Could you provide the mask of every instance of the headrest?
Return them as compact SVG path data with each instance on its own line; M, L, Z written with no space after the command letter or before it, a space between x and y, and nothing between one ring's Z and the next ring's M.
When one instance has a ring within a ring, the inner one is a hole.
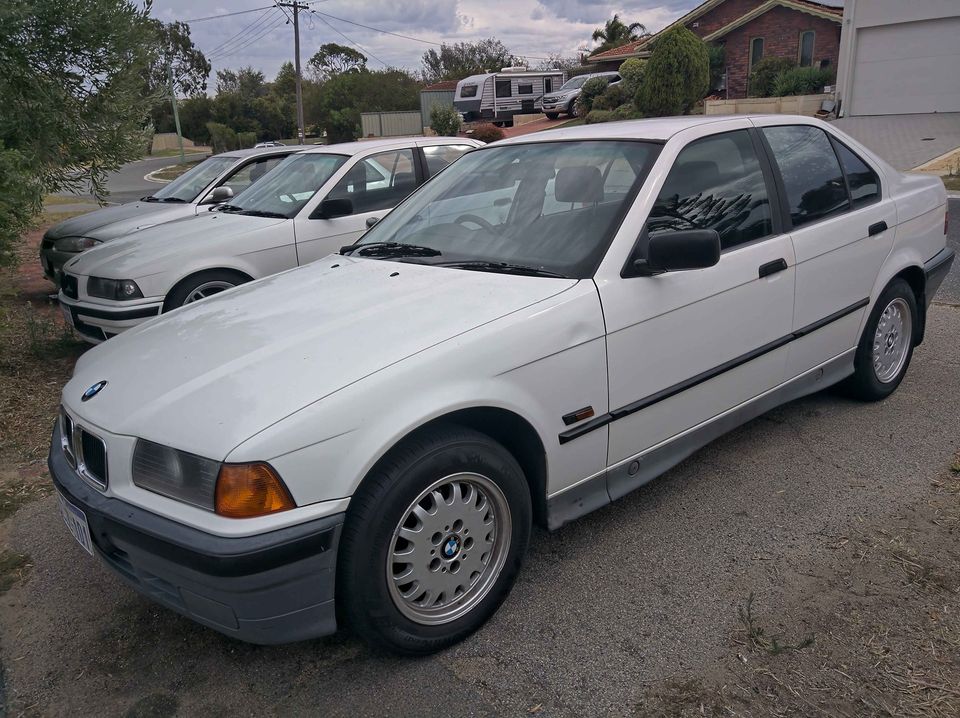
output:
M395 173L393 183L394 187L406 187L415 185L416 182L415 177L413 172Z
M603 180L599 168L592 166L573 166L560 168L557 174L554 187L555 197L558 202L568 202L593 203L602 202L604 197Z

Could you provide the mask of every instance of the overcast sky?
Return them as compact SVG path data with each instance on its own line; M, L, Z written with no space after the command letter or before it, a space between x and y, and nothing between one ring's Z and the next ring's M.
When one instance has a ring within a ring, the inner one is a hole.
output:
M493 0L324 0L310 4L312 9L357 23L438 43L476 40L491 37L499 38L514 54L527 55L531 66L553 52L573 57L578 50L592 47L591 32L617 11L626 22L641 22L651 31L657 31L698 4L696 0ZM217 0L154 0L153 14L164 21L191 20L192 39L213 63L209 91L214 91L216 70L251 65L271 80L282 63L293 58L293 30L277 8L203 21L198 18L266 6L270 0L238 0L228 3ZM317 14L301 12L301 56L304 62L323 43L349 44L344 35L364 49L369 58L368 65L376 70L382 64L418 69L422 53L432 45L384 34Z

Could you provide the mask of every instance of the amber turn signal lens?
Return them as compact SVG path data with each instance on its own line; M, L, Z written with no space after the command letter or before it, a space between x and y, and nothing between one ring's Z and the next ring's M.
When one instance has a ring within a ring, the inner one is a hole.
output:
M279 476L267 463L253 463L251 464L225 464L221 467L217 481L215 495L215 510L217 514L231 518L249 518L294 508L295 504Z

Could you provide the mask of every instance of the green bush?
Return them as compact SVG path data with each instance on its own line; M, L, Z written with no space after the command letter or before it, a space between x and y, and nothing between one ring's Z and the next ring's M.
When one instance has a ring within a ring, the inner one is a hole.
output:
M629 58L622 63L619 68L619 73L622 79L620 85L624 90L631 100L635 98L642 84L645 71L645 61L638 58Z
M436 104L431 108L430 115L430 128L439 136L457 136L461 126L461 120L458 111L451 105L446 105Z
M773 85L776 78L780 73L794 69L798 66L795 61L789 58L771 56L764 58L754 65L749 78L749 97L767 97L776 96Z
M241 132L237 134L238 149L243 149L252 148L257 142L257 132Z
M633 104L628 103L617 107L613 112L613 120L617 121L624 120L639 119L643 117L643 113L637 110Z
M609 110L593 109L585 117L585 124L594 124L608 122L614 120L614 111Z
M584 116L592 110L594 101L604 93L608 87L608 79L598 77L587 80L583 85L580 93L577 99L577 103L579 110L577 114L580 116Z
M797 67L777 74L772 84L772 94L777 97L821 93L824 85L833 84L834 74L832 70L809 67Z
M491 143L504 138L504 133L502 129L491 123L487 123L476 126L473 130L470 136L474 139L487 143Z
M679 25L664 33L655 43L650 57L646 64L643 82L639 95L639 107L649 116L665 116L681 114L689 111L695 103L704 97L709 89L709 56L706 44L686 27Z
M628 95L626 91L622 86L623 82L618 84L608 86L602 94L593 101L592 110L613 110L625 103L633 100L632 96Z
M209 134L211 145L215 154L238 149L238 138L236 132L232 129L220 123L212 122L208 122L206 126Z
M594 109L585 116L585 124L594 124L606 122L636 119L641 118L642 114L637 111L633 104L628 102L619 106L612 110L598 109Z

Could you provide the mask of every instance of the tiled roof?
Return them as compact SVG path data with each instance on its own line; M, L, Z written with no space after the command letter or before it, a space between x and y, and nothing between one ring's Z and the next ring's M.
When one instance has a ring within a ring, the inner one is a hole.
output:
M588 60L592 62L603 61L609 59L617 59L623 57L627 57L633 54L642 45L652 36L648 35L640 39L615 48L610 49L600 53L590 56Z
M457 80L449 80L435 83L425 87L420 91L445 91L456 90L458 82Z

